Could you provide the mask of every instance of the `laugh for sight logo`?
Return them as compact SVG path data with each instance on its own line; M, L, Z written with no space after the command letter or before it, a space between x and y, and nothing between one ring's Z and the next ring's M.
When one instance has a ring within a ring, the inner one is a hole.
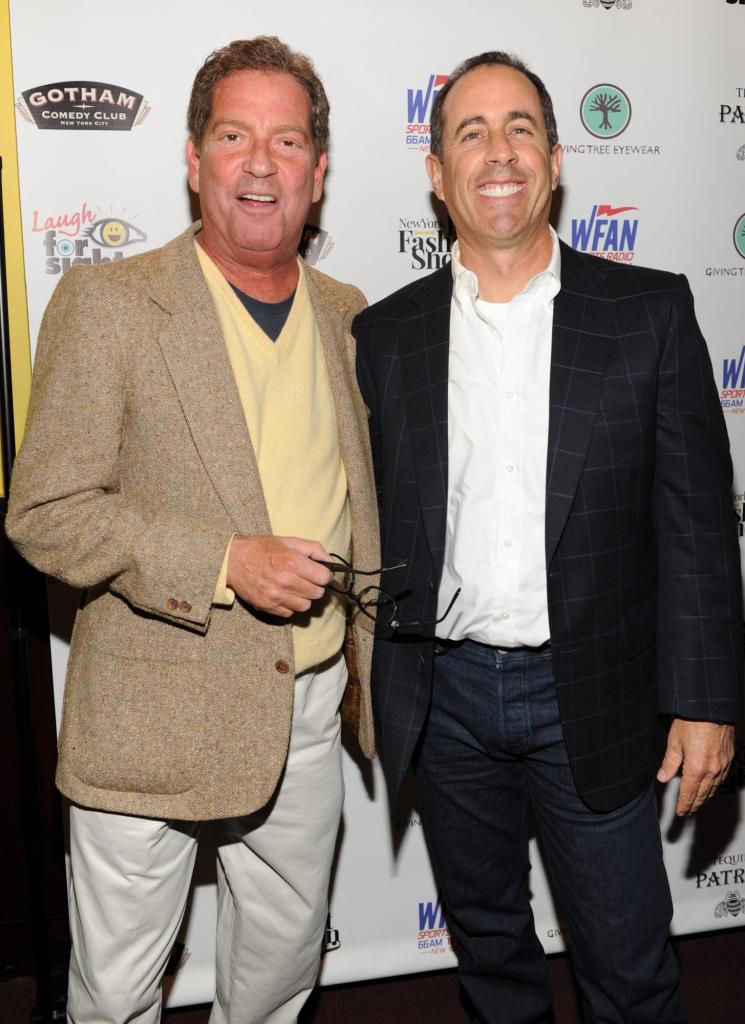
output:
M45 215L38 209L34 209L31 219L31 231L42 235L46 274L52 275L64 274L71 266L109 263L124 258L123 248L147 241L147 234L129 221L117 216L97 216L86 201L81 206L70 211Z

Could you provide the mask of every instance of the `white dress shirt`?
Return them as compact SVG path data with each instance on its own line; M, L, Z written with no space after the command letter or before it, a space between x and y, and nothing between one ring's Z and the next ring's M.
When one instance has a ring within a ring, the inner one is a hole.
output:
M445 621L436 630L438 636L455 640L468 638L500 647L539 646L549 639L545 554L545 502L553 300L560 288L560 254L557 236L552 230L553 251L547 268L532 278L522 291L506 303L489 303L478 298L478 277L460 263L458 243L452 249L453 296L451 305L448 392L448 497L444 566L438 594L438 617L444 613L457 587L462 591Z

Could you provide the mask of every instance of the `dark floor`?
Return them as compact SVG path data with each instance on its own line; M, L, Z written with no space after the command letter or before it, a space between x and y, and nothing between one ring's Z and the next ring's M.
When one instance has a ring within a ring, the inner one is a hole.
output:
M303 1014L300 1024L433 1024L467 1024L468 1018L460 1006L457 982L453 970L321 989L317 992ZM683 986L691 1024L745 1024L745 928L679 939L674 943L682 966ZM555 1004L555 1024L581 1024L568 958L562 954L549 959ZM0 984L0 1024L28 1024L33 1002L33 983L27 978ZM206 1024L210 1008L204 1006L167 1011L164 1024Z

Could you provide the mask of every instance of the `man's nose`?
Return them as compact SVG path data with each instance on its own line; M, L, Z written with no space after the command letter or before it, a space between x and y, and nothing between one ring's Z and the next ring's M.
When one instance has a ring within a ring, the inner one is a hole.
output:
M511 138L507 132L503 130L498 130L490 133L488 138L484 156L486 162L491 163L506 164L512 162L517 159L517 154L512 142Z
M258 177L264 177L273 174L276 170L276 166L269 141L265 140L255 139L251 143L244 155L242 166L243 171Z

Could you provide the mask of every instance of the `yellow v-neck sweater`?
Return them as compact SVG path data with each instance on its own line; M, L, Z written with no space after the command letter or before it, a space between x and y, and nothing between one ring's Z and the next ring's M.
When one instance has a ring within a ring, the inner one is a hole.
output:
M217 310L255 456L273 533L278 536L293 536L320 541L327 550L347 558L351 549L351 528L346 477L341 457L337 422L322 343L309 297L302 263L295 297L287 321L276 341L272 341L254 321L216 265L197 244L200 262ZM305 614L292 617L296 674L321 663L342 649L346 610L344 601L328 594Z

